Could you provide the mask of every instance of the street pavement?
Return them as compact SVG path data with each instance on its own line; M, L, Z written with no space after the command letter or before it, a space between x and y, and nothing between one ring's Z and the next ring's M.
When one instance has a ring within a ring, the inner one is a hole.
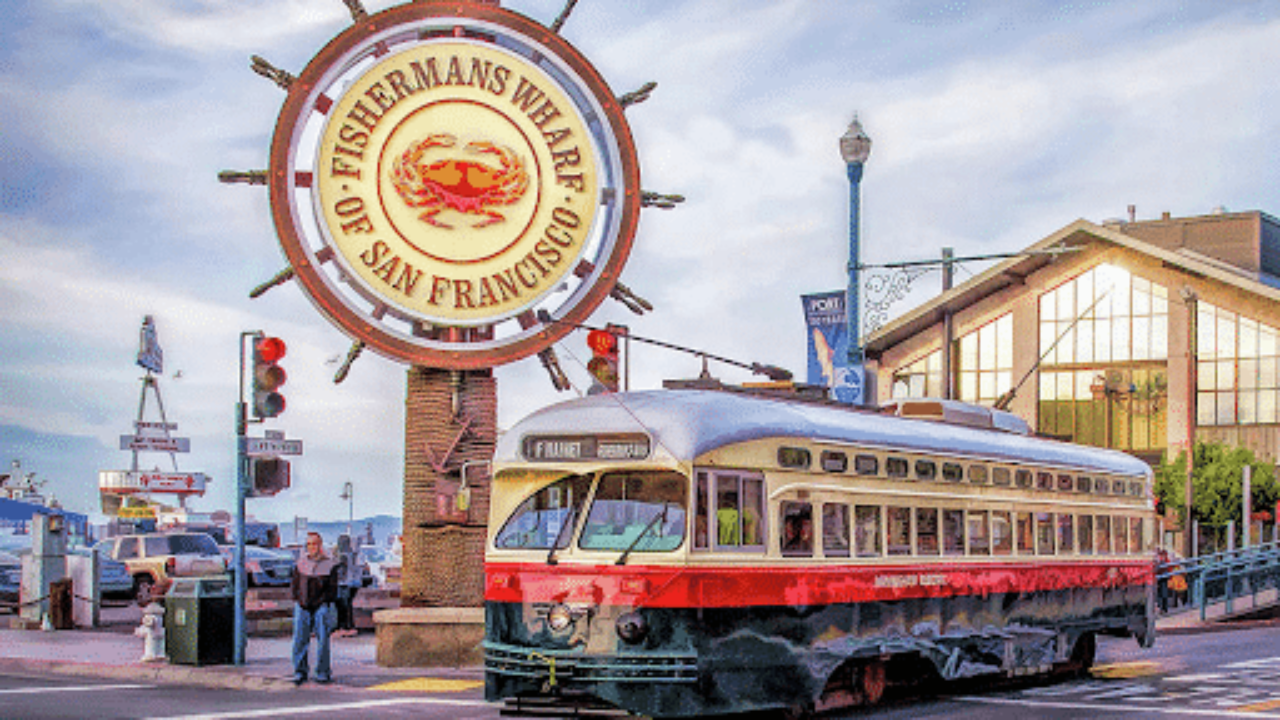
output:
M75 677L94 682L139 683L251 691L293 690L289 637L250 637L244 666L220 665L198 667L160 662L142 663L143 641L118 623L101 629L54 631L0 629L0 675L36 674ZM480 666L413 668L388 668L377 665L375 636L367 631L355 637L333 639L333 690L388 690L393 692L450 696L483 708L478 695L483 683L483 672ZM1243 624L1201 623L1183 616L1162 621L1158 636L1193 635L1226 628L1239 629ZM1276 627L1276 620L1256 623L1259 627Z

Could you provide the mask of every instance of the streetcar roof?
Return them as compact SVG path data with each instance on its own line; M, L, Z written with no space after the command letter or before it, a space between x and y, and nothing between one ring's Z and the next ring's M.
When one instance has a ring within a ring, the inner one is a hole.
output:
M590 396L553 405L530 414L501 437L495 450L496 463L521 463L521 439L530 435L569 435L646 432L654 439L655 448L681 462L690 462L702 454L732 444L767 438L797 438L923 453L970 456L1000 462L1047 465L1123 475L1148 476L1151 470L1144 462L1126 453L1023 435L858 411L837 406L804 403L735 393L694 390L657 390Z

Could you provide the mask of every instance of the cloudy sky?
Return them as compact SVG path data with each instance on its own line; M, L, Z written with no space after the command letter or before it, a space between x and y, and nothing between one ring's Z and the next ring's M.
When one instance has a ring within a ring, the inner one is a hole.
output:
M856 111L874 143L862 185L864 263L935 258L948 245L960 256L1018 250L1079 218L1100 222L1136 205L1139 218L1206 214L1216 207L1280 213L1280 6L1272 2L1030 2L771 0L581 1L561 33L591 59L619 95L653 79L659 85L651 100L627 111L641 156L644 188L688 197L677 211L646 210L623 281L657 308L641 318L608 300L592 321L628 323L632 332L738 359L778 364L803 374L805 339L799 294L842 288L847 257L847 187L836 143ZM141 371L133 364L143 315L155 315L167 363L161 387L168 417L193 444L179 465L215 478L196 510L231 507L238 335L259 328L288 341L288 411L272 425L307 443L292 490L274 500L250 500L250 512L268 520L344 518L343 482L356 484L356 516L401 512L405 367L366 353L343 385L333 385L334 359L349 345L292 283L251 301L247 291L285 266L262 188L218 184L220 169L265 169L271 132L285 93L248 70L252 53L295 73L350 20L339 0L9 0L0 30L0 466L17 459L72 510L95 509L98 470L127 468L131 457L117 448L138 410ZM500 426L559 399L535 358L498 369ZM632 388L656 388L662 379L697 375L697 359L640 345L632 355ZM586 389L585 340L576 333L561 343L560 360L579 389ZM549 25L562 0L507 0L503 6ZM745 372L713 364L712 371L731 383L751 379ZM919 279L916 301L938 291L935 275ZM144 455L144 467L170 468L167 455ZM365 0L371 12L391 6L391 0Z

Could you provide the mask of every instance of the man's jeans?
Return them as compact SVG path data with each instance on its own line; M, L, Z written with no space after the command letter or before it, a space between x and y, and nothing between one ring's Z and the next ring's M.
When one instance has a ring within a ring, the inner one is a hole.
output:
M330 634L334 626L334 606L328 603L322 605L313 612L307 610L295 603L293 622L293 635L292 658L295 676L306 678L309 673L308 657L310 637L314 631L317 640L316 680L327 681L331 678L330 655Z

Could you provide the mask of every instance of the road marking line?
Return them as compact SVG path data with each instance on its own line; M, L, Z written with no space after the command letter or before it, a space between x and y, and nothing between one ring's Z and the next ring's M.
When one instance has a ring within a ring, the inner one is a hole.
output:
M1091 669L1090 674L1095 677L1110 679L1124 679L1149 676L1159 674L1163 669L1160 663L1149 661L1134 661L1129 662L1106 664L1100 664Z
M1275 699L1236 707L1233 710L1245 712L1256 712L1276 709L1280 707L1280 699Z
M400 691L434 693L457 692L475 689L484 686L484 680L462 679L432 678L413 678L371 686L369 690L382 691Z
M1248 718L1256 720L1280 720L1280 714L1265 714L1235 710L1219 709L1171 708L1154 707L1149 705L1140 706L1116 704L1060 702L981 697L977 696L957 696L950 699L964 702L1060 709L1083 710L1099 712L1139 712L1175 716L1188 715L1221 718L1225 717Z
M402 697L382 700L370 700L322 705L280 706L261 709L159 717L149 720L219 720L223 719L289 716L358 710L372 708L415 704L469 707L490 707L490 704L479 700L456 700L441 698L411 697Z
M0 689L0 695L11 694L34 694L58 692L85 692L103 690L142 689L153 689L154 685L128 684L115 684L111 685L67 686L61 686L37 688Z
M1200 674L1194 674L1171 677L1165 679L1166 682L1198 682L1212 680L1220 680L1229 677L1225 674L1221 673L1202 673Z

